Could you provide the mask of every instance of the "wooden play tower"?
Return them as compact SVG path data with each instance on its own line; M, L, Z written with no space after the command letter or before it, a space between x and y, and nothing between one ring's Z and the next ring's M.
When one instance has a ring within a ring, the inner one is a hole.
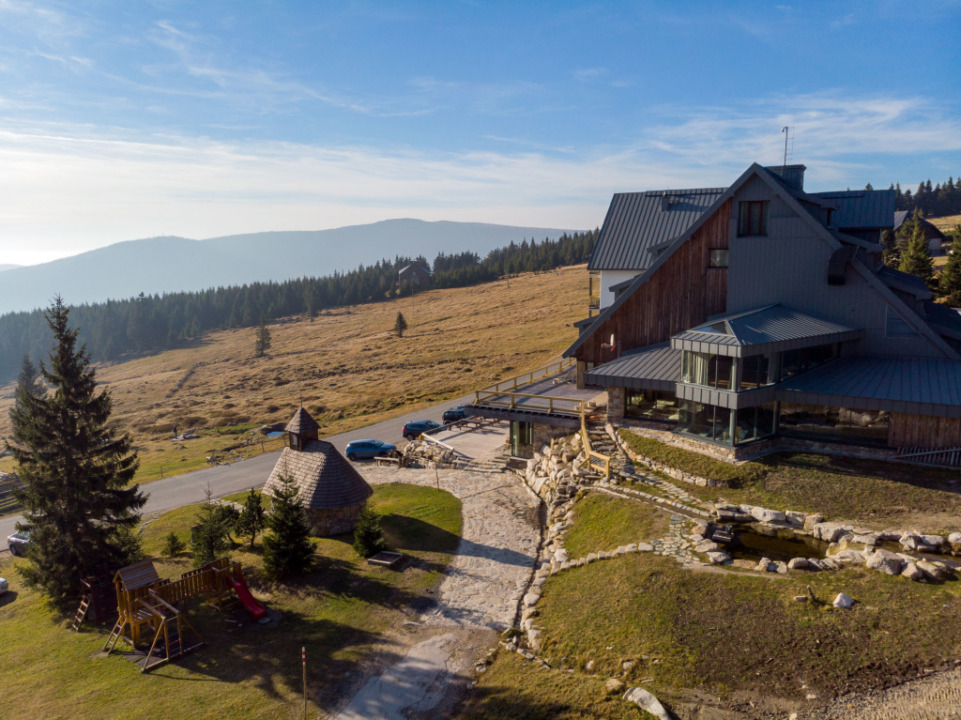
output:
M135 648L150 645L141 667L143 673L206 644L186 617L186 601L203 596L206 603L219 609L235 600L236 578L242 578L239 563L220 558L186 573L177 581L164 580L159 577L152 561L146 560L118 570L113 578L117 596L118 618L103 648L109 653L124 636Z

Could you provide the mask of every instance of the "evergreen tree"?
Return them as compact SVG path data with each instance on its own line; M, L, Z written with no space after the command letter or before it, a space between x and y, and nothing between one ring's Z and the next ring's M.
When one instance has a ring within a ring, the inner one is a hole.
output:
M961 226L957 226L953 234L953 240L948 261L940 276L940 291L949 307L961 308Z
M250 548L253 549L256 536L265 528L265 514L260 495L252 488L251 488L245 502L241 513L236 525L237 533L243 537L249 537L250 541Z
M925 237L923 227L920 221L919 212L915 211L913 218L914 226L911 236L901 256L901 261L898 269L921 278L930 286L933 282L933 264L928 245L928 241Z
M225 555L230 551L230 542L228 538L228 527L218 505L213 502L211 489L208 484L205 500L201 504L198 524L192 528L190 542L194 565L198 567Z
M271 512L267 518L267 525L270 531L263 539L263 557L265 574L272 580L280 581L301 573L309 569L313 559L313 546L310 540L310 527L306 512L300 499L298 489L291 478L284 476L280 478L281 487L273 491L273 499Z
M365 504L359 516L355 526L353 548L362 558L369 558L387 548L381 526L380 516L371 508L369 504Z
M165 538L165 543L161 553L166 557L171 558L180 554L185 548L185 544L173 530Z
M271 344L271 339L270 332L266 325L265 318L261 314L258 326L255 332L255 357L263 357L270 348Z
M882 261L887 267L896 268L900 265L901 254L899 245L892 230L890 229L884 229L881 235L882 257Z
M408 327L407 322L402 313L403 312L398 312L398 314L395 323L394 329L398 337L403 337L403 333Z
M128 435L120 435L110 423L111 399L106 389L97 394L95 374L85 347L77 348L77 330L70 330L67 308L58 296L45 316L56 343L49 356L49 367L41 361L40 374L53 393L34 396L30 384L18 385L16 401L10 413L12 433L6 444L16 461L23 486L16 496L24 508L24 519L17 528L32 533L27 556L31 562L21 570L27 583L42 590L60 610L66 610L81 595L81 578L108 574L140 557L139 542L132 531L140 523L140 511L146 499L137 486L127 488L139 465Z

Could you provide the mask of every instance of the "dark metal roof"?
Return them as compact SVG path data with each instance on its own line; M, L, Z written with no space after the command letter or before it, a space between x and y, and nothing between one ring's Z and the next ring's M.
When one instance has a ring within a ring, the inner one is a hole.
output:
M924 230L924 234L926 239L938 238L943 240L947 238L942 231L936 226L923 218L918 217ZM911 217L912 212L908 211L898 211L894 213L894 219L893 228L895 232L899 230L904 223Z
M621 386L633 389L675 391L676 384L680 377L680 351L672 349L669 343L665 342L632 351L615 360L596 367L584 374L585 381L590 384L604 387Z
M861 191L838 191L815 193L820 198L834 203L837 207L832 216L832 225L842 229L847 228L875 228L880 229L893 227L895 220L895 190L863 190Z
M784 350L832 342L839 342L860 337L863 331L809 315L789 307L778 304L745 312L714 318L709 322L673 336L671 343L674 348L736 356L757 354L758 346L764 346L764 350ZM752 348L751 352L742 352L745 347Z
M961 312L957 309L931 302L924 302L924 309L925 316L929 324L939 332L955 339L961 339Z
M838 360L785 381L777 388L776 397L779 401L852 408L857 409L931 415L946 417L961 417L961 362L930 358L874 357L855 357Z
M636 193L619 193L614 195L588 266L588 270L642 270L650 267L654 260L649 250L681 235L725 192L726 188L702 188L698 189L649 191Z
M929 299L934 296L923 279L914 275L904 272L883 265L878 268L877 273L881 280L889 287L912 295L920 299Z

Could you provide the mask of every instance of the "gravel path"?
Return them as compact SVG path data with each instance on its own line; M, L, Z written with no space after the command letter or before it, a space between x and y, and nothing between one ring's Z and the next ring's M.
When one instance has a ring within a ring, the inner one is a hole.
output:
M818 717L824 720L961 720L961 669L955 669L901 685L870 696L841 698Z
M457 497L462 503L463 528L461 541L440 586L436 604L424 610L418 634L425 639L413 645L397 663L370 679L336 716L337 720L360 720L368 718L398 719L442 716L446 705L469 678L469 669L479 653L497 639L495 632L512 626L519 599L527 588L540 539L536 502L514 475L481 473L458 470L422 470L360 465L356 466L371 485L393 482L439 487Z

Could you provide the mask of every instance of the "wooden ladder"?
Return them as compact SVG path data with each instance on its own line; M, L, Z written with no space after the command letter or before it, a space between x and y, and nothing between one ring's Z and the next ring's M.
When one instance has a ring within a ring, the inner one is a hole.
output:
M92 601L92 595L86 593L82 598L71 627L78 633L87 614Z
M122 635L124 628L127 624L127 620L125 616L121 615L115 624L102 649L103 651L111 652Z

